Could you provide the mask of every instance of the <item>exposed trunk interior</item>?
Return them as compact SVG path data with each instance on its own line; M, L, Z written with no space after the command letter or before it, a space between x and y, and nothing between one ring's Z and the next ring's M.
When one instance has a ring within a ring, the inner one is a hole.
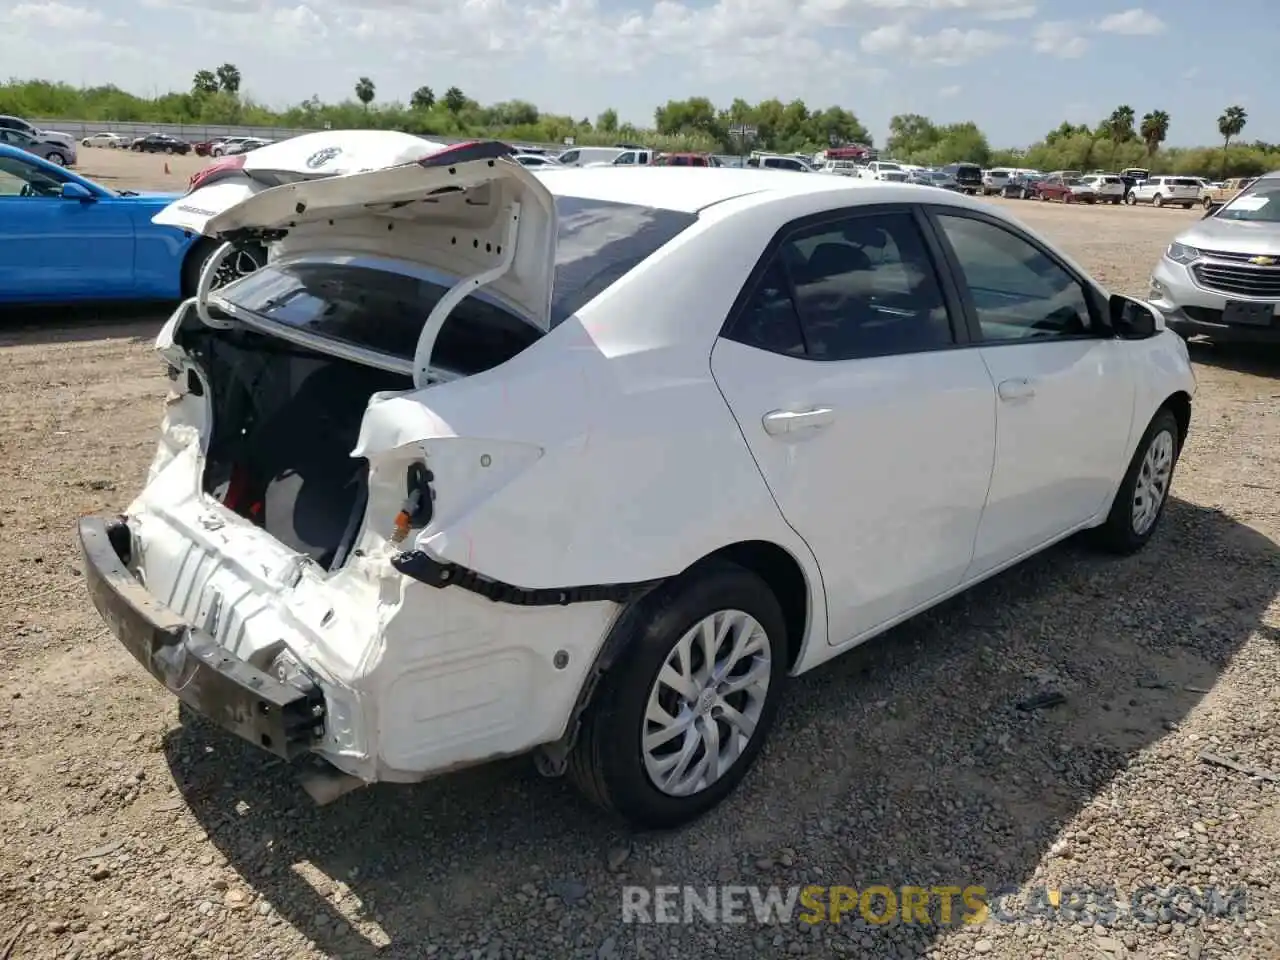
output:
M357 533L366 503L367 460L351 457L370 395L378 391L412 389L410 378L317 353L251 331L190 331L183 339L184 348L195 357L212 390L213 423L203 482L205 491L294 550L309 556L326 570L340 566ZM194 377L191 388L201 389Z

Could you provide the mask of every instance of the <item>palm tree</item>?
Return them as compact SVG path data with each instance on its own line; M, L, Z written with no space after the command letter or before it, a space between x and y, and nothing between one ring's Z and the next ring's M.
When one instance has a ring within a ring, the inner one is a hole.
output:
M1218 131L1224 138L1223 175L1225 178L1227 171L1227 153L1231 139L1242 132L1247 122L1247 114L1244 108L1238 105L1228 106L1218 120Z
M355 85L354 91L357 98L363 105L367 113L370 103L374 100L376 93L374 81L367 77L360 77Z
M1135 115L1133 108L1127 105L1121 105L1114 110L1106 123L1107 132L1114 145L1127 142L1133 138Z
M435 105L435 95L431 87L427 86L423 86L415 90L411 97L411 107L417 110L428 111Z
M1167 139L1170 120L1168 114L1162 110L1157 110L1146 113L1143 117L1139 133L1147 148L1148 160L1152 157L1161 144Z

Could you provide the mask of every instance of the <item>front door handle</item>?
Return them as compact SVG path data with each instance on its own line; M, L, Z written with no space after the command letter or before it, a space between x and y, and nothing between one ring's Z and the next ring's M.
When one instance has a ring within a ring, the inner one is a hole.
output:
M1025 378L1016 378L1003 381L998 385L998 395L1003 400L1009 401L1029 398L1035 396L1035 389L1031 381Z
M815 408L801 411L777 410L767 413L763 418L763 426L766 433L773 436L799 433L822 428L834 423L835 413L832 408Z

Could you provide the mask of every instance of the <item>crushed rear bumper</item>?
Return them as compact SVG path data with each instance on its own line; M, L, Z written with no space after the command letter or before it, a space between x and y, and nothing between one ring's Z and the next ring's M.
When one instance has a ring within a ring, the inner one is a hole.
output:
M279 757L290 759L310 751L322 736L326 702L318 686L305 690L282 682L226 650L149 593L127 567L132 536L125 522L118 518L83 517L78 526L86 582L94 606L120 642L164 686L188 706L221 727Z

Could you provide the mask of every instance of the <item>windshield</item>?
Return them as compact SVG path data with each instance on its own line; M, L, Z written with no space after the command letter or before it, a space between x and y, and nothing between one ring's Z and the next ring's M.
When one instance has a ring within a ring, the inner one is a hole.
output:
M1280 223L1280 178L1258 182L1234 198L1218 210L1214 217L1222 220L1273 223Z
M1064 178L1064 184L1070 186L1082 186L1086 185L1083 180L1076 178Z
M369 257L341 263L322 257L272 263L222 290L219 295L230 303L279 324L403 360L412 360L419 334L430 311L457 279L438 271L397 260ZM590 199L556 197L559 227L551 313L551 326L558 325L697 220L695 214ZM439 367L463 374L477 372L518 353L541 335L497 298L482 289L466 297L453 309L441 330L432 361Z
M889 162L882 162L878 164L878 169L883 170L901 170L901 168L898 164Z

